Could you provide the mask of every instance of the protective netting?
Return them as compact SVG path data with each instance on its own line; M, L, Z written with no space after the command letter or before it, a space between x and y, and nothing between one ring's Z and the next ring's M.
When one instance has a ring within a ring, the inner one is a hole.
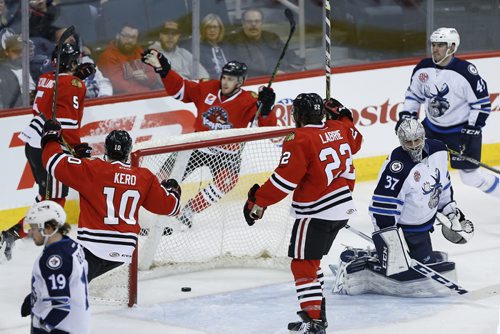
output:
M181 212L177 217L158 216L141 209L139 216L141 231L139 239L139 279L219 267L242 267L255 266L281 269L288 267L287 249L293 220L290 216L290 197L267 209L264 218L251 227L247 225L242 212L248 191L254 183L262 184L272 173L279 162L281 154L281 144L287 130L272 128L257 128L207 132L184 135L162 141L149 142L138 144L138 164L151 170L161 180L175 177L182 187ZM110 274L116 279L126 277L117 270ZM114 293L100 287L107 280L103 277L99 288L108 295ZM154 148L154 155L147 148ZM224 142L231 136L230 143Z

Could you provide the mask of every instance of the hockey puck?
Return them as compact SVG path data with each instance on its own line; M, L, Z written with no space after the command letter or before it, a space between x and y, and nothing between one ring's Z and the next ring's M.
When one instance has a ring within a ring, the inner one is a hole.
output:
M181 290L183 292L190 292L191 291L191 287L182 287Z

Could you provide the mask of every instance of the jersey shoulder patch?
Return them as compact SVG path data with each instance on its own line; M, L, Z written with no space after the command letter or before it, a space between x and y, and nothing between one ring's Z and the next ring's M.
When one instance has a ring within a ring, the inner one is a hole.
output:
M285 142L291 141L295 139L295 132L293 132L289 133L284 139L284 143Z
M52 270L56 270L59 269L62 265L63 264L63 260L61 256L57 254L51 254L53 255L49 255L46 261L46 267Z
M83 86L81 80L76 78L73 78L71 81L71 85L78 88L82 88Z

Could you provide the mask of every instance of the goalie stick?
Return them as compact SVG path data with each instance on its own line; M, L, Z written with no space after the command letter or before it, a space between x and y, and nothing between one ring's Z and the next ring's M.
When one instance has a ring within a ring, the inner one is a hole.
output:
M284 13L289 22L290 26L290 31L286 42L283 48L279 58L272 73L271 77L268 83L267 87L270 88L274 80L281 63L283 59L291 38L295 30L296 24L292 11L288 8L286 9L285 9ZM252 125L257 123L258 118L261 113L262 105L263 104L259 104L259 106L254 118Z
M426 277L431 279L436 282L446 287L452 291L460 295L467 294L469 291L460 286L456 283L437 272L431 268L425 265L414 259L411 259L411 263L410 267L415 271ZM355 234L372 243L374 242L371 237L356 229L347 224L345 228Z
M56 118L57 101L58 85L60 68L60 55L62 46L65 40L74 34L75 28L74 26L70 26L63 32L58 42L56 52L56 66L54 74L55 76L55 80L53 98L52 111L52 115L51 119L54 121ZM47 173L46 190L45 195L46 199L50 199L51 195L51 187L52 179L50 173ZM69 150L72 155L74 155L74 151L62 136L61 138L62 142L65 147ZM44 121L45 122L46 120L43 114L39 113Z
M500 174L500 170L483 163L477 160L470 157L464 155L459 152L452 149L448 148L449 153L471 163L477 166L479 166L489 170L497 174Z

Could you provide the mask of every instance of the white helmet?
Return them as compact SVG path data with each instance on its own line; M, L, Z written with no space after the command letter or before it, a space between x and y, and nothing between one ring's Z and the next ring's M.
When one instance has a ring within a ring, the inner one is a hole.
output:
M430 43L447 43L448 48L446 56L449 56L453 54L457 51L460 44L460 37L458 31L454 28L450 28L442 27L434 31L430 36ZM453 52L449 53L449 49L451 48L452 44L456 44Z
M54 234L57 230L57 229L50 235L46 235L43 231L45 227L45 223L49 221L54 220L57 224L59 228L64 225L66 221L66 214L62 206L55 202L46 200L40 202L33 205L28 211L24 219L24 224L32 225L36 225L40 231L43 236L50 236Z
M411 158L415 162L420 162L422 159L422 153L425 143L425 130L422 124L418 120L414 119L404 119L398 128L397 133L398 137L403 150L407 151Z

